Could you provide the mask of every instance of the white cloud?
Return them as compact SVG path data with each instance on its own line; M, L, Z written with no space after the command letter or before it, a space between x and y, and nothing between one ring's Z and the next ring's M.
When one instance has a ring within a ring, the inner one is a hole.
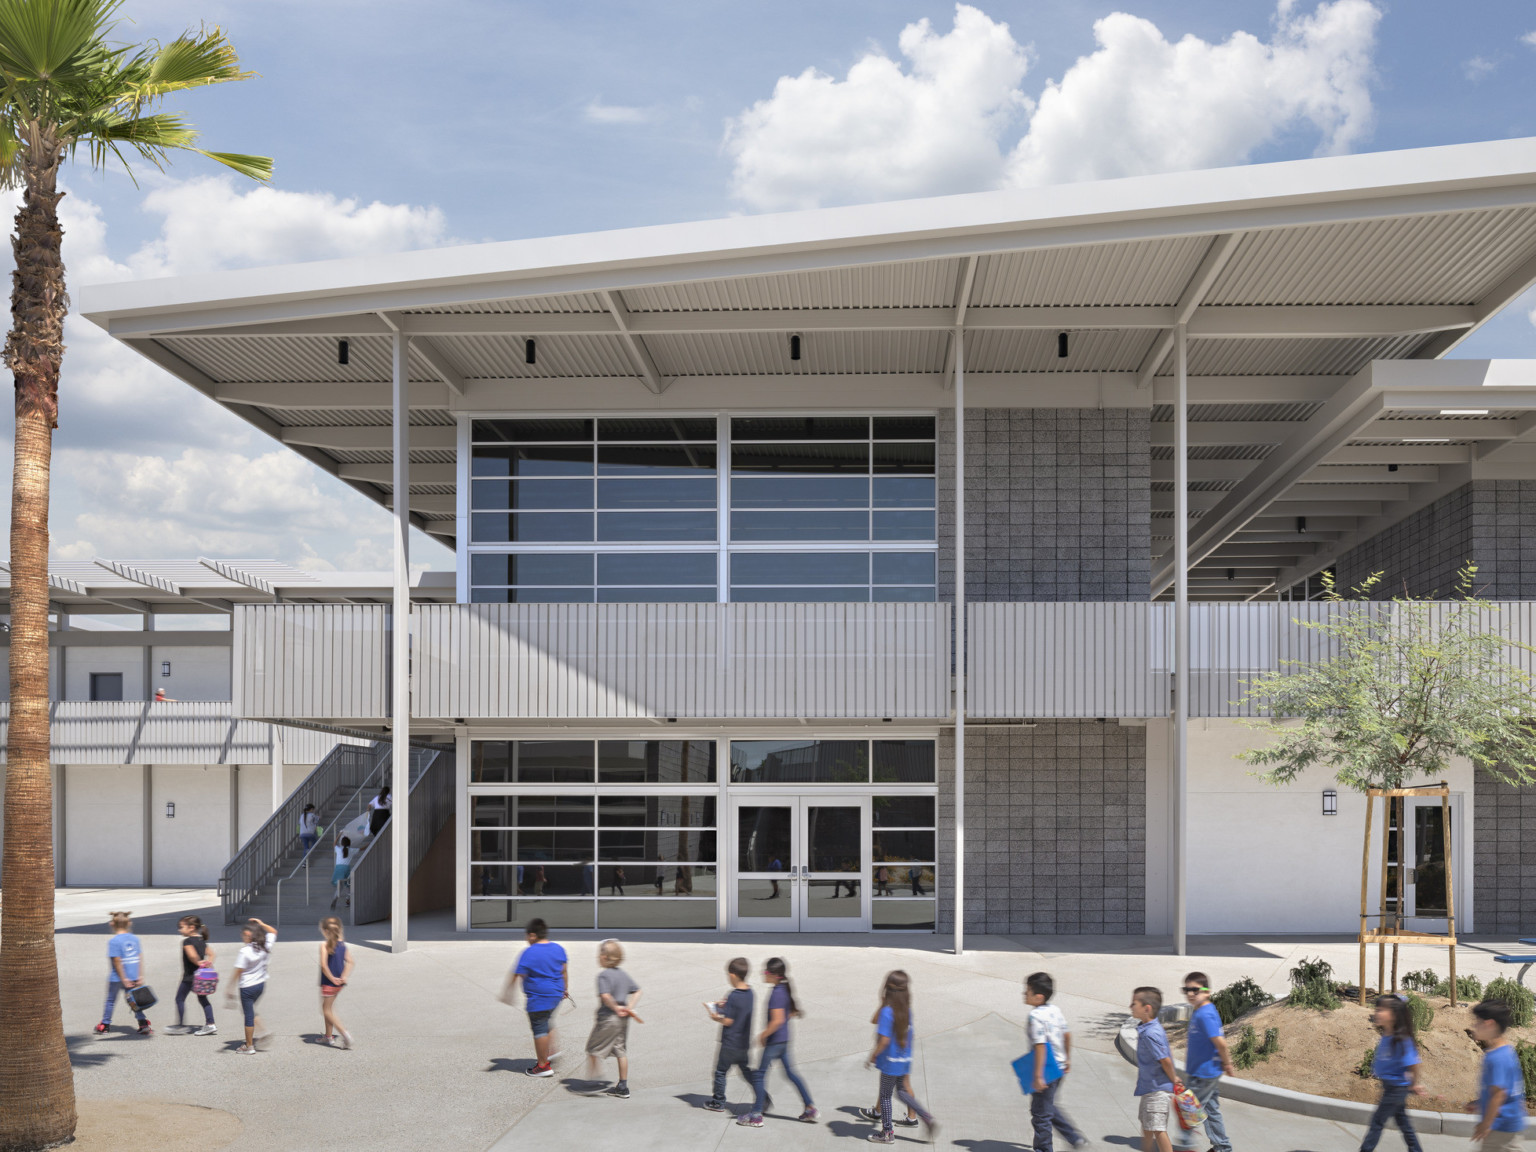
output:
M310 566L349 569L388 567L391 523L383 509L108 337L94 325L72 314L66 321L66 351L60 385L60 427L55 436L52 521L54 554L65 559L104 556L171 557L203 554L272 557ZM144 210L162 219L152 239L120 257L111 251L108 225L97 205L73 192L61 202L65 257L70 285L196 272L236 266L403 250L448 242L443 218L435 208L372 203L256 187L241 190L224 178L164 182L144 197ZM435 551L416 535L417 557L432 558Z
M859 201L967 190L994 185L1003 167L1002 136L1031 105L1018 87L1027 70L1027 55L1004 24L965 4L958 4L953 29L941 36L925 18L902 29L898 44L907 67L876 50L864 54L840 80L813 69L777 80L772 96L753 105L729 124L726 147L735 160L734 194L753 209L807 208L828 201Z
M653 118L654 111L645 107L605 104L600 97L588 103L584 111L585 118L591 122L605 124L632 124L646 122Z
M973 7L957 4L954 28L941 36L925 20L905 27L899 42L906 66L875 50L866 54L839 80L813 70L778 80L772 95L740 114L727 127L726 148L735 161L733 185L737 198L753 209L778 209L1239 164L1290 132L1309 133L1319 153L1347 152L1370 132L1375 32L1381 13L1370 0L1331 0L1303 12L1293 0L1279 0L1268 41L1242 30L1215 44L1190 35L1171 43L1151 21L1118 12L1094 23L1096 47L1033 98L1023 89L1029 54L1007 28Z
M1482 56L1476 56L1466 61L1463 66L1466 79L1471 82L1476 82L1497 69L1498 61Z
M1529 46L1536 47L1536 30L1535 30L1520 37L1521 41Z

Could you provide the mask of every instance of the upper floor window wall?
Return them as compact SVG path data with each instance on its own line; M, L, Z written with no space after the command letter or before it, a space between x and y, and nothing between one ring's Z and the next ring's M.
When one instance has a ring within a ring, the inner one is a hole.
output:
M467 560L471 601L487 602L698 601L730 598L748 600L934 600L936 528L935 418L928 415L774 415L515 418L473 420L470 427L470 518Z

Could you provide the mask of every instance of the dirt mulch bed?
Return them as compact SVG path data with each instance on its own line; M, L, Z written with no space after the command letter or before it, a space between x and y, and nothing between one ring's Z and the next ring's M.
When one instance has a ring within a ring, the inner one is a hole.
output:
M1308 1009L1293 1009L1280 1002L1253 1011L1225 1028L1229 1045L1235 1044L1245 1024L1253 1027L1260 1042L1268 1028L1278 1028L1279 1051L1236 1076L1299 1092L1353 1101L1374 1102L1380 1093L1377 1081L1359 1076L1355 1071L1368 1048L1373 1051L1380 1036L1370 1021L1372 1009L1350 1002L1331 1012ZM1414 1098L1412 1106L1424 1110L1462 1112L1466 1103L1477 1096L1481 1049L1468 1033L1474 1019L1465 1003L1452 1010L1447 999L1428 997L1427 1002L1436 1010L1432 1026L1417 1036L1421 1062L1420 1084L1426 1094ZM1509 1038L1536 1042L1536 1027L1510 1029ZM1183 1052L1184 1040L1173 1039L1175 1050Z

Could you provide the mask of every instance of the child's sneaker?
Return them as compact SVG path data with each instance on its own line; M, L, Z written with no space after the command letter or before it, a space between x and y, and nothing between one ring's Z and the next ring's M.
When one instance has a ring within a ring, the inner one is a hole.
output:
M810 1123L816 1123L819 1116L818 1110L813 1106L808 1106L797 1119L801 1122Z
M94 1028L94 1034L104 1034L109 1032L109 1026L105 1023L97 1023Z
M705 1109L714 1112L724 1112L728 1111L728 1107L725 1101L710 1098L701 1106Z
M148 1018L138 1023L137 1031L138 1035L144 1036L148 1036L153 1034L151 1023Z
M749 1127L760 1128L764 1126L764 1120L762 1115L757 1113L749 1112L741 1115L736 1121L737 1126L745 1126Z
M887 1145L895 1144L895 1137L893 1131L877 1131L869 1134L867 1137L868 1142Z
M531 1077L545 1078L553 1076L553 1069L550 1063L545 1062L543 1063L538 1063L525 1070L525 1074Z
M630 1099L630 1091L626 1083L618 1083L606 1089L607 1090L602 1094L619 1099Z
M869 1121L878 1123L880 1120L880 1114L878 1110L873 1108L864 1108L862 1107L857 1110L860 1117Z
M204 1024L191 1033L195 1036L204 1036L217 1034L217 1029L215 1024Z
M242 1044L234 1050L238 1054L254 1054L258 1051L254 1046Z
M918 1126L920 1122L918 1118L911 1116L901 1116L893 1119L894 1125L906 1128L914 1128Z

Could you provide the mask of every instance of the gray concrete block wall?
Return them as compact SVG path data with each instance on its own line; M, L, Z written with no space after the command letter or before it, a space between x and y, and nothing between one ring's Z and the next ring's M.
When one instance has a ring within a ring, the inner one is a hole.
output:
M1480 934L1495 934L1516 938L1536 933L1536 788L1516 789L1477 771L1474 786L1473 838L1474 870L1474 930Z
M1150 411L1146 409L1013 409L969 409L966 414L966 519L967 597L978 601L1118 601L1150 598ZM939 598L954 598L954 412L944 409L938 416L938 466Z
M965 930L984 934L1143 934L1146 922L1146 728L1093 721L1040 721L1035 728L975 728L967 730ZM939 742L939 931L954 930L954 730L944 730Z

